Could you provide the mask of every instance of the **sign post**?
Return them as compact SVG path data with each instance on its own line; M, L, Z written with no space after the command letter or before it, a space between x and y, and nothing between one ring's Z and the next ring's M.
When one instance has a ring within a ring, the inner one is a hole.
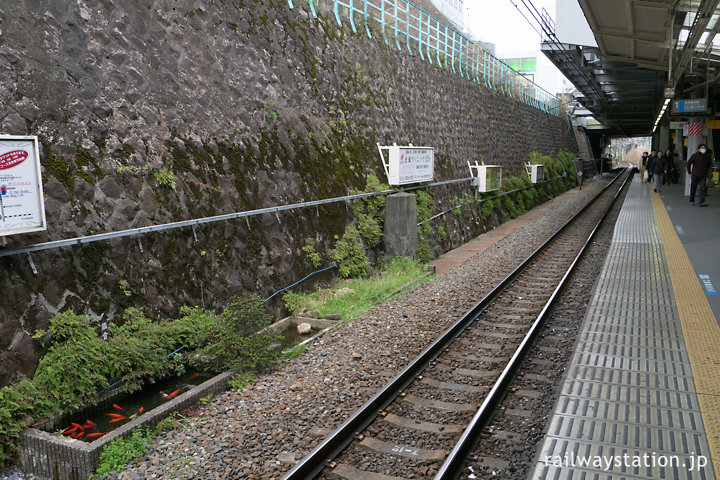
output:
M10 235L46 230L46 220L45 215L38 141L37 136L0 136L0 237Z

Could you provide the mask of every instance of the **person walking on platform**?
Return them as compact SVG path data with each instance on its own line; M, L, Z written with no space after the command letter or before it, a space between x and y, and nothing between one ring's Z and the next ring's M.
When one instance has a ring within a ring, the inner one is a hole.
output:
M670 184L674 169L674 155L672 150L668 149L665 151L665 155L667 163L667 172L664 178L664 184Z
M648 177L647 181L648 183L652 182L653 178L653 168L656 158L656 151L654 150L653 149L647 161L647 165Z
M662 150L658 150L656 156L654 160L652 169L653 173L653 187L655 192L661 192L665 175L667 174L668 168L668 159L664 155Z
M647 172L648 152L643 152L641 162L641 177L643 181L647 181L648 176Z
M699 202L698 206L703 207L709 205L705 202L706 192L706 177L712 165L712 153L705 144L701 144L696 152L688 159L687 166L687 172L691 175L690 198L690 204L694 206L695 194L699 186Z

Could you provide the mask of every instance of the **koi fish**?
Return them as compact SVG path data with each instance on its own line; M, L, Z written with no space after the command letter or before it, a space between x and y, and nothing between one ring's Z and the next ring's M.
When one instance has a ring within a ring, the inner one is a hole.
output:
M73 426L82 431L84 431L84 427L79 424L75 423L71 423L71 426Z
M124 418L124 416L120 414L110 413L106 413L106 415L112 418Z
M198 377L200 375L196 373L197 374L194 374L189 377L190 379L194 379Z
M84 434L83 430L72 434L71 436L73 439L77 439L83 436Z
M124 411L124 409L118 405L116 404L112 404L112 407L118 410L123 411Z
M161 392L161 395L164 397L162 398L168 399L168 400L173 398L176 396L177 396L181 389L178 389L176 390L170 394L166 394L163 392Z
M76 427L71 424L71 425L65 428L62 433L65 434L69 433L77 429L77 427Z
M122 421L127 420L127 417L122 417L122 416L119 418L115 418L109 421L109 423L114 423Z
M84 431L85 430L96 427L96 424L90 420L88 419L83 426Z
M144 411L144 407L141 406L138 411L138 414L142 414Z
M98 438L103 436L107 434L106 432L98 432L94 433L91 433L86 435L86 438Z

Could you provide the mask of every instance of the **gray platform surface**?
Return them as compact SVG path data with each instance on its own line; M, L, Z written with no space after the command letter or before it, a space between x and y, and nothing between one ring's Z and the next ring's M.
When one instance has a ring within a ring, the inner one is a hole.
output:
M667 266L647 186L642 184L636 175L623 205L608 255L594 293L546 435L540 447L535 467L528 479L715 479L692 375ZM705 468L697 468L704 461L708 462Z
M684 195L684 184L679 184L666 185L662 194L662 198L672 222L696 272L708 275L716 290L720 291L720 187L708 188L708 196L706 200L708 207L690 206L688 197ZM720 323L720 294L706 297L716 318Z

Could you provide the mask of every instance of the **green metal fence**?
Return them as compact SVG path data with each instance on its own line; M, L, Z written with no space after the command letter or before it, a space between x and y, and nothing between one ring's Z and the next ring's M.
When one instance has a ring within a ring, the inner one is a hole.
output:
M300 0L308 2L313 15L317 18L317 8L320 1L332 11L339 26L343 25L341 17L346 19L355 33L362 28L370 38L381 34L385 43L411 55L418 55L425 61L438 65L464 77L493 89L501 91L547 113L560 116L560 102L556 97L516 71L466 37L425 12L404 0ZM289 6L293 9L293 0L288 0Z

